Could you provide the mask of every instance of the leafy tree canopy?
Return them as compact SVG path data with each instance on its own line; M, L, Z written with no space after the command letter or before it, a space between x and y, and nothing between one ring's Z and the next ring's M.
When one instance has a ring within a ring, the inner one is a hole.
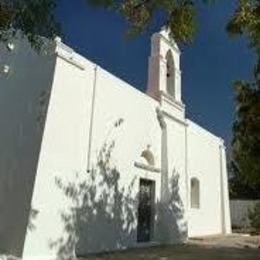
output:
M260 0L239 0L237 8L234 14L227 25L227 30L231 36L243 35L248 39L249 47L253 49L256 55L256 64L254 70L254 76L252 81L239 80L234 83L236 94L236 117L233 126L233 142L232 146L233 150L232 173L233 176L231 182L231 195L236 197L259 198L260 200Z
M36 47L40 45L41 41L39 36L43 36L49 38L53 38L59 31L59 26L54 17L55 1L53 0L0 0L0 41L4 41L15 34L18 29L23 32L24 36L26 36L33 46Z
M106 8L112 9L120 13L125 17L129 24L129 29L128 33L131 35L143 32L148 28L154 16L155 10L160 10L165 14L165 18L163 24L169 28L176 41L186 43L190 42L194 36L196 25L196 12L195 3L202 2L208 4L218 0L84 0L89 4L98 6L102 6ZM33 45L37 45L39 42L39 35L52 38L61 31L59 25L55 20L54 11L58 0L0 0L0 40L4 40L8 38L8 36L18 30L21 30Z

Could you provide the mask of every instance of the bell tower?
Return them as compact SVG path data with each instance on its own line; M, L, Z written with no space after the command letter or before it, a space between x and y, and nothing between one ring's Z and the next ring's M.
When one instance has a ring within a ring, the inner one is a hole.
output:
M148 84L147 89L147 94L159 101L163 106L163 102L166 101L176 108L182 111L184 117L184 106L182 102L181 93L181 82L180 59L180 55L181 53L176 43L170 36L168 30L163 28L160 32L153 34L151 40L151 54L149 58Z

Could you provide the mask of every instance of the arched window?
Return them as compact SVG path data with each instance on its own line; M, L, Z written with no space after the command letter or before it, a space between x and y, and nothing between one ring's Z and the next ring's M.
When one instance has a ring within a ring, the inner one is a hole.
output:
M196 209L200 208L200 183L198 179L196 178L192 178L191 181L191 208L198 208Z
M147 149L146 149L141 153L141 157L143 157L146 161L148 164L149 165L154 166L155 163L154 156L150 149L151 146L149 144L147 147Z
M174 62L172 54L173 53L169 50L166 55L166 64L167 68L166 77L167 77L166 82L167 86L166 89L168 94L174 98L175 96L175 71Z

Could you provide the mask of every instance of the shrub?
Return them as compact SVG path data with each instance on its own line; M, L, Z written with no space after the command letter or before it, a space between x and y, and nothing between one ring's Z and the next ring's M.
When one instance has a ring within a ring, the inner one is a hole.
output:
M258 231L260 231L260 202L256 204L252 210L249 210L249 218L252 229L253 228Z

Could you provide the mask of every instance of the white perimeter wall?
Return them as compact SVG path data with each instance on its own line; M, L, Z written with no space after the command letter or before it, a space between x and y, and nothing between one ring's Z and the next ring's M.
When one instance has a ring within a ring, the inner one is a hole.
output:
M249 212L254 210L254 208L260 201L258 200L238 200L232 199L230 200L230 204L231 218L232 228L237 229L243 229L250 228L251 226L249 216Z

